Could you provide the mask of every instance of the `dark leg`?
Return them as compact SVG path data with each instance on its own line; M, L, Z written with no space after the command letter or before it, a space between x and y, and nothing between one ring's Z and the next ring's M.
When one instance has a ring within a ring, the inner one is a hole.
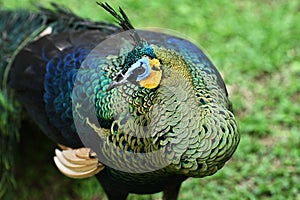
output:
M110 178L106 171L107 170L104 170L97 174L96 175L96 176L101 185L105 192L109 200L126 200L127 197L129 193L123 188L115 182L112 181L111 176Z
M103 186L103 188L109 200L126 200L128 195L128 193L125 193L118 191L118 188L113 189L115 190L107 189L107 188ZM112 185L111 187L113 187Z
M170 181L168 185L164 188L163 193L163 200L177 200L178 195L181 185L181 184L183 181L181 178L180 180L176 180Z

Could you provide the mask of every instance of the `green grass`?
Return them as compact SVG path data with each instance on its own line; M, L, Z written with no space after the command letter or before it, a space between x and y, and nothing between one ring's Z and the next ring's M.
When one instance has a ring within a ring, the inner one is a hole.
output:
M300 73L300 5L297 0L286 1L282 0L241 1L237 0L199 1L190 0L182 1L176 0L162 1L140 1L128 0L126 1L112 1L113 7L121 5L130 17L133 24L137 27L160 27L177 31L194 41L208 53L222 74L227 85L232 103L240 126L241 140L239 147L233 157L223 169L213 176L200 179L190 179L183 183L179 197L183 200L204 199L279 199L300 199L300 85L299 81ZM40 138L43 144L38 144L26 136L21 136L21 142L19 152L20 156L17 169L17 180L20 186L19 192L14 195L16 199L106 199L102 189L94 178L86 180L75 180L69 179L58 173L52 161L54 144L50 143L47 138L41 134L33 136ZM98 20L113 20L110 16L95 5L94 1L82 1L65 0L61 3L67 6L78 15ZM24 7L34 8L30 4L31 0L3 1L3 6L9 8ZM143 199L161 199L161 194L141 196L130 195L130 200ZM40 0L39 3L48 5L49 1Z

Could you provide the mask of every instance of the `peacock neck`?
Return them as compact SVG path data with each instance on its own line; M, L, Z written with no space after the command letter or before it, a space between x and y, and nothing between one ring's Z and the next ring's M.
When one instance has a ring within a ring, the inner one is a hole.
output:
M156 92L156 99L155 103L151 108L149 112L150 123L148 127L152 137L154 146L158 146L158 149L164 149L165 159L169 165L168 169L169 173L173 171L177 173L179 169L182 164L183 156L192 153L189 149L194 149L198 145L199 121L200 123L201 111L195 93L191 74L186 63L180 55L174 51L154 46L151 47L154 49L155 54L162 64L163 76L160 84ZM194 163L189 162L188 165L193 165Z
M175 51L152 45L151 47L153 48L154 52L158 59L162 62L163 66L162 67L164 71L164 74L168 73L173 79L178 78L178 76L191 85L189 86L193 86L193 82L191 74L186 62L185 62L183 57L176 52Z

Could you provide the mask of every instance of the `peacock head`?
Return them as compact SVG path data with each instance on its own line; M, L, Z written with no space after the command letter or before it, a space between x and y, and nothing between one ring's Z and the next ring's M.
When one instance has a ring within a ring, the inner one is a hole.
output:
M153 89L159 86L162 76L162 67L160 61L147 55L143 55L143 56L130 66L129 66L128 70L124 73L123 70L119 71L109 86L107 90L108 91L120 85L127 83L132 83L148 89Z
M129 32L133 40L135 48L129 52L125 59L125 64L122 68L113 79L107 90L108 91L116 87L126 83L132 83L148 89L153 89L159 86L162 76L162 69L161 65L159 61L156 57L154 53L152 48L137 34L137 32L132 25L124 11L119 7L119 13L114 10L108 3L97 3L114 17L125 32Z

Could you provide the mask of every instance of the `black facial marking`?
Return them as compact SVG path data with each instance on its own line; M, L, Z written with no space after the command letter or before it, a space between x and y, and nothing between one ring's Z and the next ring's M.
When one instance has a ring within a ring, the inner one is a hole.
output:
M159 68L155 66L154 67L153 65L152 70L156 71L160 71L160 68Z
M137 68L133 71L133 74L139 75L145 72L145 70L143 66L142 65L143 64L141 61L141 65Z
M115 77L115 81L118 82L122 80L124 76L122 75L124 74L120 73Z

